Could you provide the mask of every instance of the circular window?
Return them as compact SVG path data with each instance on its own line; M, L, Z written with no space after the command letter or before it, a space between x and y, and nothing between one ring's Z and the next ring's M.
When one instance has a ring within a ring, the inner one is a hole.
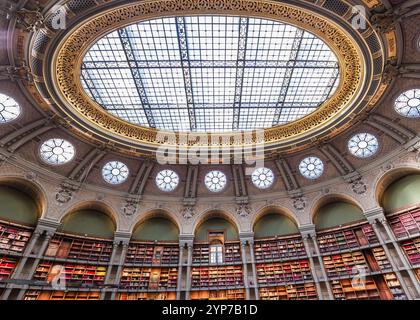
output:
M20 115L21 111L20 105L12 98L6 95L2 94L0 94L0 123L4 123L9 122L15 119Z
M103 179L108 183L113 184L119 184L127 180L129 174L129 170L127 166L123 163L118 161L111 161L104 165L102 172Z
M177 186L179 183L179 177L177 173L171 170L162 170L157 174L156 179L156 184L160 190L167 192L173 191Z
M252 174L251 178L253 183L257 188L262 189L266 189L270 187L273 184L274 180L274 174L271 169L270 169L263 167L255 170Z
M213 192L219 192L225 188L227 181L226 175L222 172L217 170L213 171L211 171L205 175L205 184L208 189Z
M306 158L302 160L299 166L299 170L302 175L303 176L308 179L315 179L319 178L322 174L324 170L324 165L322 161L322 160L317 157L312 156Z
M67 141L63 139L57 138L53 138L55 139L50 139L42 143L39 150L41 159L45 162L49 164L56 165L61 165L66 163L73 159L75 153L75 149L73 145Z
M413 118L420 118L420 89L413 89L406 91L396 98L395 103L395 110L400 114L406 117Z
M360 133L355 135L349 140L348 144L348 148L351 154L357 157L362 158L366 158L371 156L375 154L379 147L379 143L377 138L373 135L369 133Z

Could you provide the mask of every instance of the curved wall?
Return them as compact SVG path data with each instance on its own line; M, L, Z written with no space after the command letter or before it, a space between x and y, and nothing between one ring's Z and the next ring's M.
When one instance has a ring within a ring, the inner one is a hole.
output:
M254 225L254 238L265 238L269 237L289 235L299 233L299 231L295 223L291 219L284 215L280 214L273 213L269 213L260 218Z
M382 205L386 214L404 207L411 205L420 204L420 174L415 174L413 175L409 175L398 179L389 185L382 196Z
M195 241L208 241L208 231L216 231L221 230L225 231L225 239L229 241L232 240L239 240L238 232L236 228L233 224L226 220L222 218L210 218L202 223L196 230L195 235Z
M327 229L359 221L366 219L365 218L361 209L354 205L344 202L332 202L321 207L318 211L314 217L314 223L317 230Z
M37 221L39 217L39 212L38 207L35 201L30 196L23 192L19 190L12 187L2 185L0 188L0 219L14 222L25 225L32 226L36 225Z
M116 228L114 223L110 217L104 213L94 210L79 210L64 217L61 227L59 231L64 232L75 234L94 236L92 237L108 238L112 239Z
M154 217L146 220L138 225L134 230L132 236L132 240L147 241L177 241L178 237L179 231L177 227L174 223L167 219L158 217Z

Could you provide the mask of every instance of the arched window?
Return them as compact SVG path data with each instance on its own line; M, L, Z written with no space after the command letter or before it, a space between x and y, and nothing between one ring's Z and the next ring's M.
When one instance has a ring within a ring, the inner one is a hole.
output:
M224 259L223 258L223 246L222 242L218 241L215 241L211 243L209 248L210 254L210 263L212 264L216 264L223 263Z

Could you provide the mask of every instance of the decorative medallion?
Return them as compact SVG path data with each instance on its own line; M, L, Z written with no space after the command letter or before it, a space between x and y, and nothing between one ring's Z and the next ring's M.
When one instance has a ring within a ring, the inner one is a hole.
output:
M293 201L293 206L296 210L300 211L305 209L306 205L306 204L305 200L301 197L297 198L296 197Z
M359 194L357 195L362 195L366 193L367 189L367 185L361 180L357 180L352 183L351 187L354 193Z

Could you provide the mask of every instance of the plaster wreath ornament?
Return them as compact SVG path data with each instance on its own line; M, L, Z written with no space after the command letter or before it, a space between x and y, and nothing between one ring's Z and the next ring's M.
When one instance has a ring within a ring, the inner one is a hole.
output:
M56 194L55 198L58 203L63 204L67 203L72 199L73 195L72 191L68 189L61 187Z
M365 194L367 190L367 186L362 180L358 180L354 182L353 182L351 187L353 192L359 195Z
M195 214L194 208L191 206L187 206L183 208L181 213L184 219L188 220L192 219Z
M138 201L137 201L133 199L127 199L122 209L123 209L123 213L127 216L131 216L135 214L137 210L138 205Z
M251 213L251 208L246 204L242 204L237 207L236 212L239 216L244 217L246 217L250 215Z
M306 205L306 204L305 200L301 197L297 198L296 197L293 201L293 206L295 209L300 211L305 209Z

